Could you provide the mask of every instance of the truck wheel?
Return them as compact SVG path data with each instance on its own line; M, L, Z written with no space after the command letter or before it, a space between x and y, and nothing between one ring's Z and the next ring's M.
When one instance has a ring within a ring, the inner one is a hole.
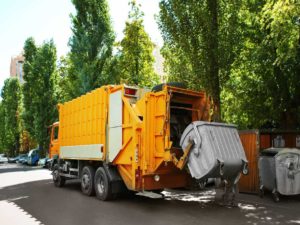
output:
M85 166L82 171L81 180L81 189L84 195L90 196L94 194L94 183L95 169L91 166Z
M57 187L63 187L65 184L65 177L60 176L59 173L59 167L56 163L56 165L54 165L52 174L53 178L54 185Z
M99 167L96 172L95 177L95 190L97 198L103 201L111 200L113 198L110 181L109 180L105 171L104 168L100 167Z

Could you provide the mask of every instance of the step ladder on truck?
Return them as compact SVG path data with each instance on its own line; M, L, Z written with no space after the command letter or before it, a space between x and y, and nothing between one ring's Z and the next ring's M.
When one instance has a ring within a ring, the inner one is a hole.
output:
M195 179L200 185L210 178L215 178L223 184L225 191L223 195L224 199L235 194L237 183L241 173L247 174L247 161L236 127L232 125L210 122L210 99L205 92L198 92L165 84L151 91L135 87L123 85L107 85L63 104L59 104L59 121L53 124L51 130L51 140L49 152L52 162L53 179L55 186L62 187L68 179L80 179L82 192L87 195L95 194L101 200L112 200L125 189L136 192L142 192L151 191L156 193L166 188L178 188L187 187Z

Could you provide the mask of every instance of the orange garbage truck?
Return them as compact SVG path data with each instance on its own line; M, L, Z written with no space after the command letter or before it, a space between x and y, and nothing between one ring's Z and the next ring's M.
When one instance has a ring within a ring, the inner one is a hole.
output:
M188 186L192 179L202 185L209 178L216 178L235 188L241 173L247 173L247 160L235 126L226 124L210 122L210 98L204 93L164 84L156 87L152 91L124 85L107 85L63 104L59 104L59 122L54 123L51 128L51 137L49 155L53 159L51 167L55 186L62 187L68 179L80 179L82 192L87 195L95 194L101 200L109 200L114 198L125 189L136 192L157 192L167 188L179 188Z

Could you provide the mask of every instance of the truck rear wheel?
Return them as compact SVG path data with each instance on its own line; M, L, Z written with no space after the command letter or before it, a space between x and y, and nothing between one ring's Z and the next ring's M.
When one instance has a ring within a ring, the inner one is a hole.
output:
M104 169L105 168L99 167L96 172L95 176L95 180L94 182L95 186L95 190L97 198L103 201L111 200L113 198L111 186L109 179Z
M82 171L81 180L81 189L83 193L84 194L88 196L89 196L93 195L95 191L94 190L94 183L95 169L91 166L85 166Z
M54 185L57 187L61 187L64 186L66 179L65 181L65 177L60 176L59 173L59 168L58 164L55 164L53 168L53 172L52 173Z

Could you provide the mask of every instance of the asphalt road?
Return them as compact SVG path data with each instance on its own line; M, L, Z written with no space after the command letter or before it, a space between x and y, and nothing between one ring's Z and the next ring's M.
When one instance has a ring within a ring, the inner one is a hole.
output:
M141 196L124 197L110 202L103 202L96 199L96 197L88 197L83 195L80 190L80 184L77 182L68 182L64 188L55 188L51 180L43 180L6 187L0 190L0 201L6 200L12 202L42 223L48 225L97 225L101 224L110 225L152 225L156 224L189 225L195 224L212 225L259 224L300 224L300 197L283 197L279 203L273 203L269 195L262 199L254 195L240 194L238 200L238 207L231 207L223 206L214 200L214 191L208 190L203 192L173 191L168 190L164 192L166 196L164 199L152 199ZM13 168L4 172L9 173L14 171Z

